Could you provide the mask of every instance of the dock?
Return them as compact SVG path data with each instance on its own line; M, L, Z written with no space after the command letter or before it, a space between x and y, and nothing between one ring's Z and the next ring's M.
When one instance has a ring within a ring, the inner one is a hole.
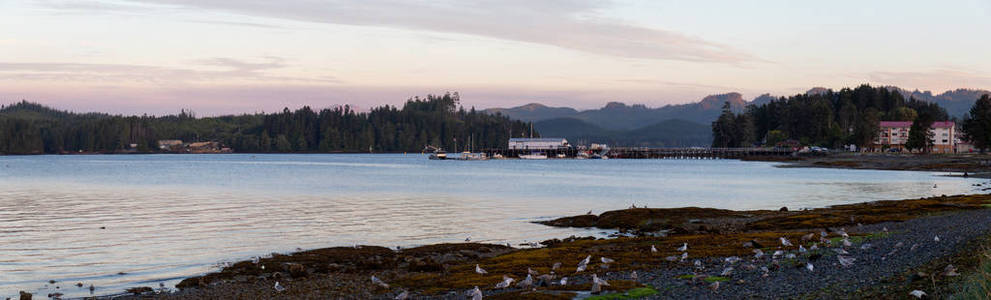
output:
M789 156L797 152L789 148L704 148L700 147L684 148L656 148L634 147L609 148L606 155L610 158L633 159L732 159L755 156ZM566 158L576 158L580 152L588 151L575 148L562 148L558 149L533 150L521 149L485 149L481 151L490 157L498 154L506 158L517 158L521 155L536 152L543 152L550 158L554 158L561 154Z

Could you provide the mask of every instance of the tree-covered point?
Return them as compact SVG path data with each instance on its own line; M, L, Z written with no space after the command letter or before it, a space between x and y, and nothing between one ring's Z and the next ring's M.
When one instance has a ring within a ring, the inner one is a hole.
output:
M919 114L925 114L935 120L949 120L945 110L937 104L911 99L906 100L901 94L883 87L872 87L868 85L862 85L853 89L847 88L837 91L828 90L820 93L801 94L789 97L783 97L759 106L749 105L744 113L737 115L727 111L713 124L714 146L723 146L736 147L758 145L775 146L772 142L792 140L804 145L815 145L831 147L853 144L863 147L871 145L877 137L880 121L913 121Z
M0 153L11 154L72 153L78 152L103 153L119 152L136 143L139 152L156 152L158 140L179 139L187 142L206 141L220 142L240 152L419 152L428 144L453 150L466 147L470 137L475 148L504 147L511 136L522 136L529 133L529 125L500 115L492 115L460 107L458 93L409 99L402 108L386 105L372 109L368 112L357 112L347 105L318 111L305 107L292 111L287 108L280 113L266 114L251 114L198 118L188 112L160 117L146 116L124 116L92 113L81 114L57 110L25 101L0 108Z

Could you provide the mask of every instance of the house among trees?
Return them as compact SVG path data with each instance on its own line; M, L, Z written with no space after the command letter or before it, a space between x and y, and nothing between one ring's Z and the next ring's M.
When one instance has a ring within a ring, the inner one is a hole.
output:
M886 151L890 149L899 149L899 151L906 151L906 145L909 141L910 129L913 123L912 121L881 121L879 125L879 132L873 147L875 151ZM958 138L954 121L935 121L930 127L928 135L932 147L930 152L941 153L952 153L956 151L956 145Z

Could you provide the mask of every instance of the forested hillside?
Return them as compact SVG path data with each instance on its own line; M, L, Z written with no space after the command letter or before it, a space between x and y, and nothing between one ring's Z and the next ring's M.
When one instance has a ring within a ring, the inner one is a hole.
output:
M613 146L634 147L679 147L708 146L712 140L711 132L708 126L679 119L669 119L647 126L630 130L619 130L605 129L575 118L561 118L535 122L535 128L545 136L552 137L565 137L574 144L603 143Z
M528 123L513 121L504 116L484 113L460 107L458 93L409 99L401 108L387 105L375 108L368 112L357 112L346 106L316 111L308 107L276 113L198 118L184 110L181 114L158 117L148 116L123 116L91 113L81 114L57 110L25 101L0 108L0 154L73 153L77 152L104 153L119 152L136 143L138 152L153 152L157 150L157 140L180 139L187 142L204 141L218 141L239 152L419 152L428 144L447 148L452 151L456 142L462 147L472 136L475 148L490 147L505 147L509 136L522 136L529 131Z
M762 105L750 105L743 114L735 114L726 107L722 115L712 124L713 147L737 147L761 144L772 146L778 141L793 140L805 145L815 145L831 147L852 144L860 146L870 145L875 138L878 131L879 121L912 121L922 113L935 120L949 120L947 113L939 104L911 99L905 99L901 93L886 88L863 85L854 89L846 88L839 91L823 90L778 99Z

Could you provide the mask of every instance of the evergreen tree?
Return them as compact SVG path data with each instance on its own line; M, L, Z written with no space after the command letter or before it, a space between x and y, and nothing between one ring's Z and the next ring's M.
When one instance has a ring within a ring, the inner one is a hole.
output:
M976 101L962 123L962 131L966 139L983 154L991 145L991 96L986 94Z
M930 130L934 121L928 113L922 113L915 118L910 128L908 140L906 142L905 147L910 150L919 150L927 154L931 149L933 145L933 134Z

